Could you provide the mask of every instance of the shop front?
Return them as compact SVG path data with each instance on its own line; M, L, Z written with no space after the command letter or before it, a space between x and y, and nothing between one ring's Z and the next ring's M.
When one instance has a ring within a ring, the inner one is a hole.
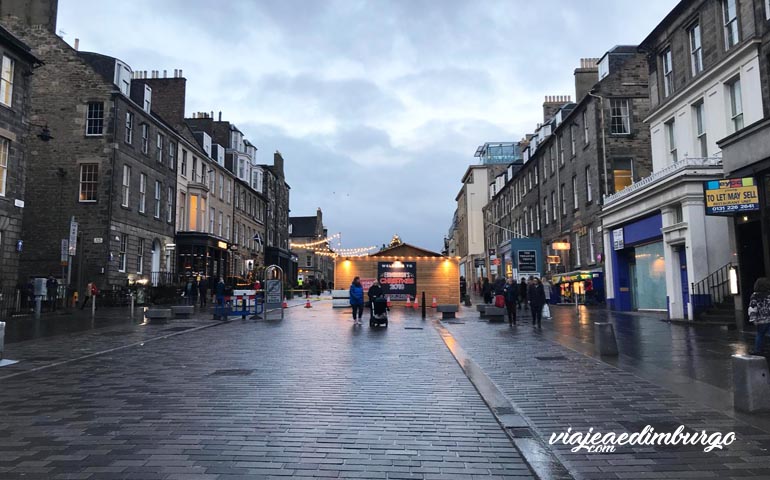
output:
M597 305L605 302L604 273L600 270L587 270L585 271L576 271L563 274L553 275L552 280L551 301L555 303L563 303L587 305Z
M667 311L666 268L662 230L662 217L659 212L654 215L616 228L611 231L612 247L610 258L612 265L615 298L608 300L611 309L622 311L642 310Z
M221 278L225 279L230 276L230 252L228 243L208 234L193 232L179 232L176 237L177 265L177 272L180 278L199 276L216 279Z

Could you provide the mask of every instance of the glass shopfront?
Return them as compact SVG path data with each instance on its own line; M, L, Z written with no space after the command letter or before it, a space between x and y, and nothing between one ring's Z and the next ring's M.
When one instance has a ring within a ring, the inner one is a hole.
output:
M634 263L630 263L631 289L634 310L667 310L665 275L665 267L663 241L649 244L635 247L633 254Z

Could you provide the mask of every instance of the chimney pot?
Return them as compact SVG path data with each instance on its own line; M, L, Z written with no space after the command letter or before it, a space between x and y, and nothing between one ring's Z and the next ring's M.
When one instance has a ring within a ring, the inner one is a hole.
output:
M79 38L75 38L74 43L74 48L77 52L79 49Z
M179 72L179 77L183 77L182 69L180 69Z
M167 78L167 70L164 69L163 72L163 78Z
M222 113L223 112L219 111L218 116L218 121L222 122L220 121L222 121Z

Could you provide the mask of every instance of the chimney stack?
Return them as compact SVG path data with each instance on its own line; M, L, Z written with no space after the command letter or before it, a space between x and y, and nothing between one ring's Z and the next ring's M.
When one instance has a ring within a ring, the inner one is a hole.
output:
M556 113L564 104L572 102L570 96L566 95L547 95L544 100L543 107L544 123L547 123Z
M580 101L593 87L598 81L598 63L600 59L596 58L580 58L580 67L574 70L575 84L576 101Z

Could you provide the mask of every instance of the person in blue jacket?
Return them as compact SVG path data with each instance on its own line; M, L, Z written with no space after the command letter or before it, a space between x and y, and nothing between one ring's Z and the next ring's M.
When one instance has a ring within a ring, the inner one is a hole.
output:
M354 323L360 325L364 307L364 296L363 287L358 276L355 276L349 290L350 304L352 306Z

